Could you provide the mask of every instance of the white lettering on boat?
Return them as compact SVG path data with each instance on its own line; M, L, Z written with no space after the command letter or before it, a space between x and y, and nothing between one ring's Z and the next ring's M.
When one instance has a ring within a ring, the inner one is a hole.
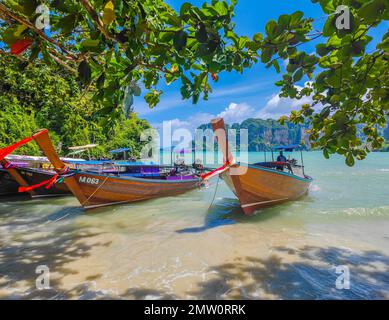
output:
M82 176L79 178L79 182L81 183L85 183L89 184L98 185L100 181L100 180L96 178L93 178Z

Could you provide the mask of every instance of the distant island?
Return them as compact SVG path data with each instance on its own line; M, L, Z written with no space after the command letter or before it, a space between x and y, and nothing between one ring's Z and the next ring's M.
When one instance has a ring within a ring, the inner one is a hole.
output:
M306 150L310 150L311 148L309 141L309 135L307 131L309 128L309 124L299 125L288 123L281 125L277 120L271 119L266 119L268 120L250 118L241 123L227 124L227 129L235 129L237 133L237 144L240 145L240 137L239 135L240 129L248 129L248 151L253 152L258 152L267 150L272 147L281 145L296 144L301 144ZM386 142L380 151L389 151L389 119L388 122L388 126L383 130L382 134L384 137ZM208 129L212 129L211 124L203 124L197 128L204 130ZM359 131L359 135L363 139L362 127ZM218 147L216 143L214 147Z

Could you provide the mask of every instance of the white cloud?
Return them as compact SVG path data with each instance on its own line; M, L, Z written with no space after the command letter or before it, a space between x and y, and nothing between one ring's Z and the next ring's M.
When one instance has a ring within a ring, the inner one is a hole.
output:
M292 110L299 110L303 104L312 104L312 97L308 96L307 98L306 96L301 99L282 98L277 94L271 96L270 100L266 103L265 107L256 114L256 118L270 119L277 119L284 115L289 115Z
M225 122L228 123L240 123L248 118L252 117L255 111L255 109L249 105L245 103L235 104L237 103L230 103L230 105L223 111L216 116L219 117L224 118Z
M258 110L258 107L254 107L247 103L230 103L223 111L218 114L204 113L197 113L185 119L180 119L176 118L171 120L172 129L184 128L194 132L194 130L203 124L209 123L211 119L220 117L224 118L225 122L231 124L236 123L240 123L249 118L274 119L279 119L281 116L290 114L292 110L299 110L303 104L312 104L312 97L310 96L299 99L284 98L279 96L279 94L273 94L266 103L264 108ZM162 123L152 125L156 128L162 129ZM322 107L321 105L315 107L315 111L320 111ZM296 87L301 90L301 87Z
M211 119L220 117L224 118L226 123L240 123L248 118L252 117L255 113L255 109L251 106L245 103L238 104L236 103L230 103L228 107L224 110L218 114L213 114L200 112L193 115L184 120L179 119L177 118L165 121L166 122L170 122L172 129L184 128L193 131L201 125L204 124L209 123ZM154 128L161 129L164 123L156 123L152 125Z

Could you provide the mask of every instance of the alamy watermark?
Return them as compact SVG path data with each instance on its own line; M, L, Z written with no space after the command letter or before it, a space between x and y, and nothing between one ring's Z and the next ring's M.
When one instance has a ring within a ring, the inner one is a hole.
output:
M341 290L350 290L351 286L350 285L350 270L348 266L340 265L342 266L337 266L335 269L335 273L340 276L338 276L335 283L336 289Z
M40 15L36 18L35 24L36 28L40 30L46 29L50 28L50 10L48 6L44 4L42 4L37 7L35 12Z
M39 275L36 279L35 283L38 290L46 290L50 289L50 271L48 266L46 265L40 265L36 267L35 272L36 274L40 274Z
M350 30L351 28L351 16L349 7L344 5L339 5L341 6L338 6L335 12L335 13L337 16L335 20L335 25L338 30Z
M248 149L249 145L248 140L248 129L243 129L237 130L233 129L229 129L227 133L222 129L215 132L211 129L196 129L194 132L186 128L175 128L174 131L170 120L163 123L161 130L153 129L144 130L141 134L140 140L144 143L140 156L140 161L160 163L164 165L172 164L181 161L187 163L191 162L196 163L200 162L206 166L211 166L228 161L224 157L222 149L227 153L232 155L235 162L248 163ZM247 172L247 166L232 167L230 173L233 175L241 175ZM227 141L221 141L217 142L217 136L223 137L227 134Z

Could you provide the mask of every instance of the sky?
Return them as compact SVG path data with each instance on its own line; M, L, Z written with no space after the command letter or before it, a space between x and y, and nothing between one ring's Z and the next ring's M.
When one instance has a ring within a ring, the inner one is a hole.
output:
M180 92L180 80L168 86L164 85L158 87L164 91L160 104L153 109L149 109L141 96L135 100L134 109L140 117L149 121L155 128L159 129L164 121L171 121L172 127L181 127L193 130L202 124L207 123L214 117L223 117L227 123L239 123L249 118L270 118L277 119L284 114L289 114L291 110L298 109L302 104L310 102L308 97L299 101L278 97L279 88L273 84L282 78L282 74L277 74L274 68L267 69L260 61L250 69L245 70L243 74L235 72L230 73L226 72L220 74L218 83L212 83L213 92L210 96L208 101L201 100L194 106L190 100L182 100ZM279 15L286 13L290 14L298 10L304 11L306 17L310 17L315 19L314 27L321 30L326 18L319 4L314 4L309 0L238 0L235 13L236 32L240 35L246 35L252 37L255 33L264 32L265 24L271 19L277 20ZM168 4L178 10L184 2L189 2L200 7L204 0L194 0L190 1L178 0L167 0ZM304 46L308 53L315 51L315 43L311 43Z

